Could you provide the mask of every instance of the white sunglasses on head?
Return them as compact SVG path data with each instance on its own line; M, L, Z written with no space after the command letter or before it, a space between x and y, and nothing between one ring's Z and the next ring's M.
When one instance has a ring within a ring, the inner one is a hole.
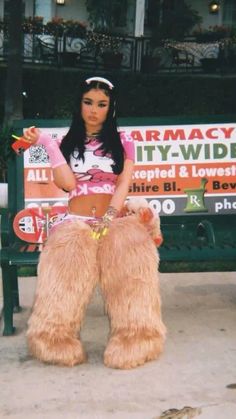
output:
M87 79L84 81L88 84L89 84L94 81L101 82L107 85L108 85L108 87L112 90L114 87L114 85L108 80L104 78L100 77L92 77Z

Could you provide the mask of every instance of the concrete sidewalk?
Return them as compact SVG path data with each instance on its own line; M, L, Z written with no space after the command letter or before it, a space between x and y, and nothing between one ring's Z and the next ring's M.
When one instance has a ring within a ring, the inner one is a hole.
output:
M111 370L105 367L101 361L108 333L108 324L100 294L97 290L88 309L82 332L83 341L89 356L89 363L71 368L59 367L42 364L28 356L25 339L26 325L33 299L35 287L35 278L21 278L20 283L20 294L23 311L15 315L16 336L10 337L0 337L0 418L28 419L61 419L155 419L159 418L172 419L186 419L196 417L200 419L236 419L236 273L188 273L184 274L160 274L164 321L168 329L168 336L164 353L159 360L130 371ZM188 405L191 409L183 408Z

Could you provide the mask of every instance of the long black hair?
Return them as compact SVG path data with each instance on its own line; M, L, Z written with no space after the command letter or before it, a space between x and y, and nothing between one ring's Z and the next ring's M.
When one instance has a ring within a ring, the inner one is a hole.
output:
M81 115L81 107L83 95L92 89L101 89L110 99L110 103L107 117L103 124L102 130L99 134L99 141L101 144L101 149L104 155L108 153L110 154L114 162L112 166L113 173L119 174L123 171L124 163L124 150L117 127L116 112L115 88L108 80L94 77L89 82L85 81L81 84L76 106L76 109L73 115L70 129L61 142L60 148L67 162L69 162L70 156L77 148L78 152L78 159L84 160L86 134L85 125Z

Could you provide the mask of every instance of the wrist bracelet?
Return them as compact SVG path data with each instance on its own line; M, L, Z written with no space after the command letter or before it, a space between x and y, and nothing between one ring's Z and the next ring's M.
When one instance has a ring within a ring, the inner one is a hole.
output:
M105 222L109 222L111 221L117 216L118 210L112 206L109 206L104 216L103 217L103 221Z

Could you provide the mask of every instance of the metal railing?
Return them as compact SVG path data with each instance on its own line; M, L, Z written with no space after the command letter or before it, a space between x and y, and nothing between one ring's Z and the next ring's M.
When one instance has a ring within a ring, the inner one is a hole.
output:
M127 36L122 38L119 45L119 54L111 56L109 61L109 54L106 54L99 44L93 43L86 38L85 39L67 36L57 36L45 34L24 34L22 44L22 55L23 63L35 65L52 65L60 67L74 67L83 69L104 70L104 69L137 72L148 72L150 73L163 70L166 71L178 70L185 71L202 71L199 53L204 47L204 55L206 55L206 46L211 52L216 49L215 44L201 44L194 42L182 43L183 50L191 48L191 52L195 57L194 64L190 68L183 63L177 65L173 61L173 55L170 48L165 46L152 49L149 37L137 37ZM4 32L0 30L0 62L6 61L8 53L8 39ZM181 49L181 43L177 43L174 48ZM234 59L232 68L235 70L236 60ZM236 58L236 50L234 56Z
M39 64L52 64L58 66L73 66L85 68L102 68L107 65L110 63L104 61L105 54L99 47L90 43L85 39L68 37L69 36L58 37L51 35L24 34L22 45L22 58L24 63ZM141 70L142 57L147 53L150 40L147 38L137 38L130 36L121 39L120 52L122 56L120 63L113 58L110 64L113 69L117 67L122 70L137 71ZM0 30L0 61L6 61L8 53L8 39L4 32Z

